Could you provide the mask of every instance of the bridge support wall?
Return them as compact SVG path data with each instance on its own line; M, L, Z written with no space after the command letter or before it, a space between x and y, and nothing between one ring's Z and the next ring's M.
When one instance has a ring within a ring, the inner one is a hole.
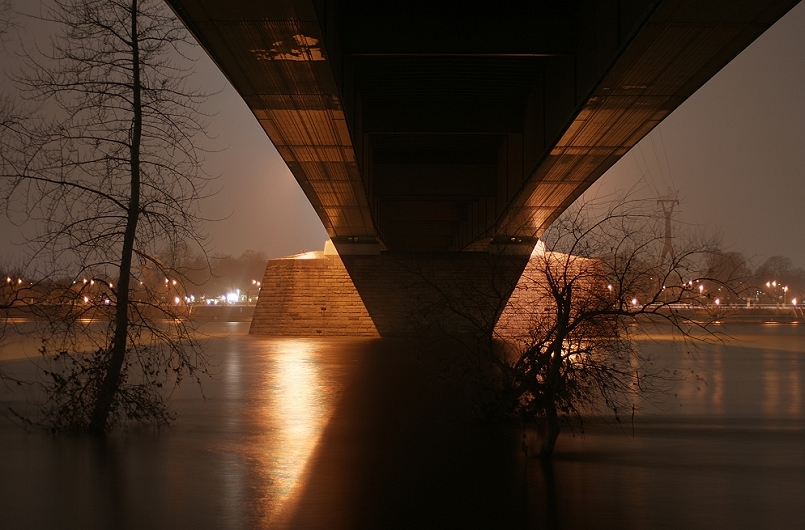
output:
M249 333L276 336L356 336L377 337L378 333L339 256L316 252L307 257L299 258L284 258L269 260L263 280L260 294Z
M425 253L384 253L377 255L326 255L316 252L313 259L284 258L269 261L250 333L279 336L427 336L462 335L491 332L528 260L528 255L493 255L485 252Z
M528 260L528 255L491 255L485 252L403 253L386 252L378 256L346 255L342 257L359 293L381 336L432 336L478 334L491 332Z

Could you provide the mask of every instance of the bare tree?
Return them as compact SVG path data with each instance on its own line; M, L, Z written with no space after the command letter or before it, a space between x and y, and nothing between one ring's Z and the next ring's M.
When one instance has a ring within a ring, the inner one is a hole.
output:
M0 45L3 41L3 38L8 32L12 26L12 12L10 2L9 0L0 0Z
M668 391L679 375L644 354L638 346L639 334L656 325L684 339L714 338L708 326L713 319L713 301L704 297L698 287L704 280L730 289L728 282L707 276L708 259L716 246L705 241L676 237L673 252L666 252L662 216L646 202L618 200L604 210L590 204L574 207L557 220L543 236L495 329L494 338L503 340L486 349L501 378L497 406L529 423L536 424L542 434L540 456L551 457L563 424L583 425L583 415L607 409L617 418L633 414L643 399Z
M762 293L761 298L763 302L785 305L791 303L793 299L803 300L805 293L805 270L794 265L790 258L784 256L776 255L768 258L758 266L754 274L754 283L757 293Z
M208 364L185 322L178 319L171 287L177 276L154 257L157 250L188 243L200 247L205 239L199 230L198 200L205 192L208 177L202 170L197 141L205 136L204 116L199 109L206 95L188 88L190 39L185 29L160 0L55 0L42 19L57 26L48 51L27 53L27 68L17 79L17 87L34 110L20 118L4 122L0 154L2 205L11 218L31 229L32 261L50 277L50 291L46 314L48 324L43 340L46 381L45 421L57 429L86 430L100 434L122 419L161 424L171 419L166 392L188 375L199 381ZM149 263L166 281L150 288L140 275ZM85 317L107 321L108 325L82 323Z

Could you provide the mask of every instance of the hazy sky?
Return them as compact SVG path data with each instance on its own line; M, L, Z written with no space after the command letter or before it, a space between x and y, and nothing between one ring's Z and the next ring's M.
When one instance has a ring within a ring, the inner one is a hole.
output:
M730 249L743 252L757 263L774 254L788 255L798 265L805 266L805 144L805 3L800 3L682 105L595 184L590 190L605 193L637 184L652 194L666 194L669 187L678 190L681 203L677 219L722 235L724 245Z
M758 262L773 254L786 255L805 267L805 238L801 233L805 211L805 4L800 4L680 107L593 186L593 193L609 194L638 185L646 195L665 194L671 188L678 191L681 204L677 220L722 234L725 247L743 252ZM212 90L223 90L210 100L209 110L218 113L209 128L225 151L207 155L207 171L220 175L220 192L202 205L206 216L225 219L207 225L213 253L238 254L248 249L264 251L273 257L322 248L327 235L313 209L256 120L210 60L205 57L197 64L197 81ZM14 252L8 242L19 238L5 222L0 225L0 253Z

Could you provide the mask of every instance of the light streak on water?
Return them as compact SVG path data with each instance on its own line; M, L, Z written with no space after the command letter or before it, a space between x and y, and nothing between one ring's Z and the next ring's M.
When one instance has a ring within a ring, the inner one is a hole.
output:
M292 340L283 340L274 344L273 357L274 366L263 385L261 400L265 405L252 412L262 417L261 425L272 435L261 446L253 447L255 457L260 463L262 477L268 485L266 498L268 522L292 501L295 490L299 487L304 471L333 407L319 379L315 355L316 343L312 341Z

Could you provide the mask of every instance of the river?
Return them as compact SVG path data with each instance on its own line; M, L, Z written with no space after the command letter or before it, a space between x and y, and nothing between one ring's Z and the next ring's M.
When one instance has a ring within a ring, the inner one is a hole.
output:
M642 529L652 528L753 529L803 528L805 517L805 326L759 325L728 328L730 343L705 345L692 352L661 335L641 345L672 365L686 369L689 375L671 394L622 423L589 421L583 436L563 432L551 467L523 453L521 436L507 428L477 420L458 372L461 353L445 343L415 344L397 340L283 339L248 336L246 323L220 323L205 342L215 361L215 377L204 384L204 397L194 385L183 386L172 398L179 420L161 432L132 428L102 441L23 430L6 411L8 405L21 406L13 385L0 391L0 529L27 529L478 528ZM2 370L25 369L29 361L7 352Z

